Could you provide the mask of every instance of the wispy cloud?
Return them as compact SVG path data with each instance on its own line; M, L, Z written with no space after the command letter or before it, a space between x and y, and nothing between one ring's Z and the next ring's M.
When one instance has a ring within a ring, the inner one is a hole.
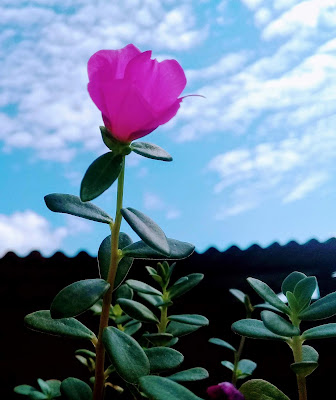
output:
M284 203L287 203L302 199L308 194L318 188L329 179L328 173L319 173L317 172L311 176L307 177L294 188L283 200Z

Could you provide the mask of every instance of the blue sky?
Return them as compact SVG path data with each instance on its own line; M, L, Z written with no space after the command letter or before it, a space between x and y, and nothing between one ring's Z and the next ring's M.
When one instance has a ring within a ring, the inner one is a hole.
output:
M194 243L199 252L212 245L222 251L234 243L244 249L255 242L265 247L276 240L283 244L293 239L302 243L314 237L322 241L335 235L336 227L336 38L336 0L330 0L193 0L127 0L121 1L63 0L3 0L0 7L0 152L1 187L0 206L0 257L11 249L24 256L35 248L49 256L59 249L72 256L83 248L94 256L100 243L109 232L106 226L69 216L53 214L44 206L43 195L54 192L78 194L81 179L88 165L105 150L97 127L102 124L99 112L88 96L86 65L90 56L99 49L118 49L131 42L143 51L151 49L157 59L176 58L184 68L188 81L184 94L203 94L205 98L189 97L184 100L177 117L144 139L163 147L173 155L175 161L167 163L145 159L133 154L127 158L125 205L142 210L162 227L167 236ZM115 207L115 188L113 187L94 202L113 215ZM124 223L123 230L136 237Z

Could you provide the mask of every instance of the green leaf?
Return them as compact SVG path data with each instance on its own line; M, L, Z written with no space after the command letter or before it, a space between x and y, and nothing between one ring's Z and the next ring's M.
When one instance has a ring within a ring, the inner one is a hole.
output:
M32 392L31 392L29 396L31 400L44 400L48 399L48 396L45 394L38 391L34 391Z
M24 320L26 325L31 329L37 331L54 335L89 340L96 338L95 334L80 322L73 318L69 318L59 319L55 320L51 318L49 310L40 310L27 315Z
M91 164L87 170L81 183L80 194L80 199L84 202L89 201L94 199L100 195L110 187L118 177L122 168L123 162L123 156L119 155L115 155L111 152L109 152L99 157Z
M247 359L241 359L238 363L238 369L241 375L247 376L252 374L256 368L257 366L257 365L254 361Z
M146 294L139 292L138 293L139 297L143 298L145 300L150 304L156 307L159 307L162 303L162 296L152 295Z
M141 212L133 208L124 208L120 211L122 215L126 221L130 226L146 244L161 253L170 256L170 249L165 235L161 228L151 219L147 216Z
M211 338L210 340L209 338L209 343L210 343L221 346L222 347L232 350L234 352L238 351L232 346L232 345L225 341L221 339L217 338Z
M241 291L237 289L229 289L229 292L237 299L244 304L245 304L245 298L246 294Z
M255 308L260 308L272 311L281 312L280 310L279 310L275 307L267 303L262 303L252 306Z
M168 347L155 347L144 350L150 362L150 372L155 373L164 371L176 368L183 362L184 356L178 351Z
M262 321L253 319L243 319L235 322L232 326L232 330L242 336L258 339L283 340L287 340L287 338L276 334L267 329Z
M168 317L169 320L193 325L205 326L209 325L209 320L205 317L201 315L195 314L182 314L180 315L172 315Z
M155 144L143 142L133 142L130 144L130 148L136 153L144 157L146 157L152 159L166 161L172 161L173 159L171 155L163 149Z
M98 253L98 259L100 274L103 279L107 280L110 266L111 250L111 234L104 239L99 248ZM133 257L124 257L119 261L116 274L114 286L114 291L121 284L126 277L132 265L133 261ZM119 243L118 245L119 249L123 249L125 247L132 244L132 239L126 234L120 231L119 238Z
M78 196L68 194L54 193L52 194L47 194L44 198L46 205L51 211L60 213L64 213L84 218L90 220L103 223L110 224L114 220L107 213L92 203L90 202L82 202Z
M183 386L169 379L158 376L151 376L153 375L140 378L140 386L142 390L150 399L157 400L203 400L195 395L190 391Z
M122 285L118 287L118 288L115 292L115 301L116 301L121 298L133 300L133 290L126 284L122 284Z
M307 277L305 274L297 271L293 271L295 272L290 273L284 280L281 288L284 295L289 291L293 293L295 287L299 281Z
M14 392L18 394L24 395L28 395L32 392L36 391L37 390L33 387L29 385L19 385L14 388Z
M295 297L293 293L289 291L285 293L288 301L288 304L291 310L297 315L300 310L300 306Z
M244 383L238 390L244 395L245 400L290 400L285 394L273 385L266 381L259 379L253 379Z
M129 321L133 323L129 325L127 324L125 325L124 330L125 333L131 336L137 332L137 331L141 329L142 325L142 323L137 321Z
M173 339L173 335L168 333L146 333L141 336L145 338L155 346L165 346Z
M295 287L295 288L293 293L299 305L300 309L302 309L306 307L310 302L313 294L317 286L317 282L316 277L312 276L310 276L299 281Z
M150 366L148 358L144 351L135 339L123 332L113 327L107 327L103 333L103 342L109 357L118 374L127 382L136 384L142 376L148 375L150 371Z
M285 312L283 313L289 314L289 309L286 305L286 304L282 302L272 289L265 283L257 279L253 278L247 278L248 282L251 286L259 295L261 297L267 302L275 307L279 310Z
M43 393L47 396L49 396L51 393L50 387L49 386L45 381L40 378L38 378L37 381L40 388Z
M203 368L199 367L195 367L187 370L181 371L167 377L167 378L176 382L188 382L197 381L201 380L206 379L210 376L209 375L208 371Z
M85 357L90 357L94 359L96 356L97 355L93 352L89 350L85 349L79 349L75 351L76 356L77 355L81 355Z
M61 384L61 391L62 395L64 395L67 400L92 400L92 391L89 385L79 379L70 377L70 378L65 379Z
M149 294L161 296L162 294L160 291L145 283L137 280L130 279L126 281L126 284L131 287L131 288L137 292L140 292L145 294Z
M78 281L64 288L57 294L52 303L50 311L52 318L56 319L61 318L73 317L82 313L89 309L93 305L101 298L102 298L111 285L103 279L87 279L85 280Z
M297 375L305 377L309 375L318 367L318 363L317 362L305 361L301 361L303 362L299 362L291 364L291 368L294 372Z
M182 242L174 239L166 238L169 246L169 256L153 249L153 248L147 245L144 241L140 241L136 242L131 245L124 248L123 251L123 255L139 259L152 259L156 260L169 259L182 259L190 256L194 251L195 246L191 244L186 242Z
M187 324L179 322L171 321L173 322L170 322L166 330L166 332L171 334L175 337L179 337L182 336L189 334L197 330L202 326L198 325L195 325Z
M221 365L222 365L232 371L234 370L234 364L232 362L225 360L226 361L221 361Z
M127 314L131 317L142 322L152 322L156 323L160 321L158 319L152 311L142 304L136 301L127 299L118 299L118 303L126 314Z
M300 312L299 317L302 320L315 320L324 319L332 316L336 314L336 292L333 292L320 299L313 303L302 311Z
M184 294L193 288L201 282L204 277L204 275L200 273L194 273L188 275L177 281L174 285L170 287L169 292L169 296L171 299L176 298ZM183 278L187 278L187 280L182 280Z
M47 380L46 382L48 385L50 389L51 397L53 398L60 397L61 395L60 386L61 388L61 381L54 379L50 379L52 380Z
M261 317L263 322L267 329L278 335L282 336L291 337L300 335L300 330L289 322L277 314L271 311L261 311Z
M318 362L319 356L318 352L312 347L307 345L303 345L305 346L302 346L302 361L305 361Z
M114 138L112 135L105 126L100 126L101 136L102 134L102 139L104 143L113 153L117 155L118 154L127 155L131 153L131 151L130 144L121 142Z
M336 323L328 323L330 324L319 325L321 326L314 327L303 332L302 337L304 340L317 339L327 338L336 337Z

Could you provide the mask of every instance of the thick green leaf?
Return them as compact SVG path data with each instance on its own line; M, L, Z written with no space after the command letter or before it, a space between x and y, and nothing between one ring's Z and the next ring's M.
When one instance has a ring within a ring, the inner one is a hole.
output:
M160 291L145 283L137 280L130 279L126 281L126 284L131 287L131 288L137 292L140 292L146 294L156 295L161 296L162 294Z
M111 250L111 235L108 235L102 242L99 248L98 253L98 259L100 274L103 279L107 280L109 270L110 266ZM133 261L133 257L124 257L119 261L114 284L114 290L121 284L126 277L132 265ZM126 234L120 231L119 238L119 243L118 245L119 249L123 249L124 247L128 246L133 243L131 238Z
M145 338L155 346L165 346L173 339L173 335L168 333L146 333L142 335Z
M136 384L142 376L148 375L150 371L150 366L148 358L144 351L135 339L123 332L113 327L107 327L103 333L103 342L109 357L118 374L125 380L128 382Z
M247 278L248 282L251 286L259 295L261 297L267 302L275 307L279 310L287 314L289 314L289 309L286 305L286 304L282 302L272 289L265 283L257 279L253 278Z
M259 379L253 379L246 382L239 388L240 392L245 396L245 400L290 400L285 394L273 385L266 381Z
M155 373L164 371L176 368L183 362L184 356L178 351L168 347L155 347L144 350L149 360L150 364L150 372Z
M319 325L321 326L314 327L303 332L302 337L304 340L317 339L327 338L336 337L336 323L328 323L330 324Z
M31 329L34 330L54 335L89 340L96 338L95 334L80 322L74 318L70 318L58 319L56 320L51 318L49 310L40 310L27 315L24 320L26 325Z
M136 153L144 157L146 157L152 159L166 161L172 161L173 159L171 155L163 149L155 144L143 142L133 142L130 144L130 148Z
M237 289L229 289L229 292L237 299L244 304L245 304L245 298L246 294L241 291Z
M291 310L296 314L298 314L301 308L295 297L293 293L287 290L286 295L288 302L288 304Z
M299 281L307 277L305 274L297 271L293 271L295 272L290 273L284 280L281 288L284 295L289 291L293 293L295 287Z
M118 299L118 303L126 314L127 314L131 317L142 322L152 322L156 323L160 321L158 319L152 311L142 304L136 301L127 299Z
M46 382L48 385L50 389L51 397L53 398L60 397L61 395L60 386L61 388L61 381L54 379L50 379L52 380L47 380Z
M316 362L307 361L304 361L300 362L291 364L291 368L294 372L297 375L305 377L309 375L318 367L318 363Z
M226 361L221 361L221 365L222 365L232 371L234 370L234 364L232 362L225 360Z
M118 287L118 288L115 292L114 299L115 297L115 301L122 298L129 299L133 299L133 290L126 284L122 284L122 285Z
M308 307L303 310L299 315L300 320L315 320L324 319L332 316L336 314L336 292L333 292L320 299L313 303Z
M240 375L251 375L254 371L256 369L257 365L254 361L247 359L241 359L238 363L238 369L240 373Z
M209 343L210 343L221 346L222 347L232 350L234 352L238 351L232 346L232 345L225 341L221 339L217 338L211 338L210 340L209 338Z
M38 378L37 381L39 386L41 390L45 395L49 396L51 395L51 391L49 386L45 381L40 378Z
M94 221L99 222L110 224L114 220L106 212L101 209L90 202L82 202L78 196L68 194L54 193L45 196L44 199L47 206L51 211L60 213L64 213L80 217Z
M92 391L89 385L79 379L70 377L70 378L65 379L61 384L61 392L64 397L68 400L92 400Z
M300 309L304 308L310 303L312 296L314 292L317 287L317 281L315 277L314 276L310 276L299 281L295 287L294 291L293 293L299 305Z
M145 300L150 304L156 307L159 307L162 303L162 296L152 295L146 294L139 292L138 293L139 297L143 298Z
M166 330L166 332L171 334L175 337L178 337L186 335L191 333L197 330L202 326L198 325L194 325L182 323L181 322L171 321L168 326Z
M35 388L29 385L19 385L14 388L14 392L18 394L24 395L28 395L36 390Z
M195 246L191 244L186 242L182 242L174 239L166 238L169 246L169 256L153 249L153 248L147 245L144 241L140 241L136 242L131 245L124 248L123 251L123 255L139 259L152 259L156 260L171 259L182 259L190 256L194 252Z
M119 155L115 155L111 152L109 152L99 157L91 164L87 170L81 183L80 194L80 199L84 202L89 201L94 199L100 195L110 187L118 177L122 168L123 160L123 156Z
M172 315L167 318L171 321L194 325L205 326L209 325L209 320L205 317L201 315L195 314L183 314L179 315Z
M84 280L78 281L64 288L57 294L52 303L50 311L52 318L57 319L62 318L73 317L82 313L89 309L93 305L101 298L102 298L111 285L103 279L88 279Z
M267 329L278 335L282 336L291 337L300 335L300 330L289 322L277 314L271 311L266 311L266 310L261 312L261 317L263 322Z
M318 362L319 356L318 352L312 347L307 345L303 345L305 346L302 346L302 361Z
M261 303L259 304L252 306L255 308L260 308L268 310L278 312L282 312L276 308L268 303Z
M37 391L34 391L29 394L29 398L32 400L44 400L48 399L48 396L45 394L41 392Z
M259 339L282 340L287 340L287 338L276 334L267 329L262 321L253 319L243 319L235 322L232 326L232 330L236 333L240 334L242 336Z
M204 275L200 273L192 273L178 280L169 290L169 297L172 299L176 298L184 294L196 286L201 282L204 277ZM187 280L183 279L187 277Z
M141 212L133 208L122 208L121 213L124 218L130 226L146 244L161 253L170 256L170 248L165 235L161 228L151 219L147 216Z
M195 367L187 370L181 371L167 377L167 378L176 382L188 382L197 381L201 380L206 379L210 376L209 375L208 371L203 368L199 367Z
M142 390L150 399L157 400L203 400L195 395L190 391L183 386L169 379L158 376L151 376L153 375L140 378L140 386Z
M129 335L131 336L141 329L142 325L142 323L137 321L130 321L130 323L126 324L124 328L124 332Z

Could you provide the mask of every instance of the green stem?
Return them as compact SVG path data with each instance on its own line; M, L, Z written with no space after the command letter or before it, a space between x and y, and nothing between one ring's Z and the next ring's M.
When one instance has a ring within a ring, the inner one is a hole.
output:
M247 337L242 336L240 341L240 345L239 346L238 351L235 352L234 357L234 367L232 375L232 383L235 387L236 386L237 380L237 376L238 364L243 350L246 338Z
M102 400L104 396L104 390L105 380L104 371L105 351L102 339L104 329L108 326L110 309L112 301L112 295L117 268L120 258L118 246L120 229L122 218L121 211L122 207L124 183L125 161L125 157L124 157L121 171L118 180L117 203L115 220L113 224L110 225L111 231L111 255L110 266L107 280L110 285L110 288L104 296L103 301L102 312L100 320L98 339L96 347L96 360L95 381L93 395L93 400Z
M161 311L160 322L158 326L158 333L165 333L166 331L167 326L168 322L168 305L165 305L161 307ZM163 298L166 299L167 295L166 287L164 287L163 290Z
M298 336L294 336L292 342L292 349L295 363L303 361L302 360L302 341L300 337ZM299 396L299 400L307 400L307 394L306 381L305 377L301 375L297 375L297 383Z

